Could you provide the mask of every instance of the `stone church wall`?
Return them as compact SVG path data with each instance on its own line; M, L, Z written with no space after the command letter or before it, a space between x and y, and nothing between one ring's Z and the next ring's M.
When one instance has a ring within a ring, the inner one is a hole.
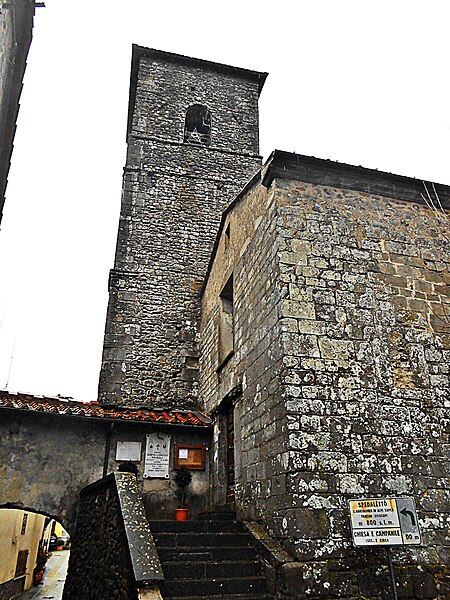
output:
M448 411L450 352L449 289L449 245L437 216L422 204L327 186L277 179L266 193L256 186L227 213L203 298L201 381L207 411L217 410L230 389L243 387L235 403L236 497L238 514L244 519L261 519L270 533L282 541L297 562L288 564L283 573L286 598L319 597L352 597L381 598L389 583L385 549L353 549L347 503L350 498L408 496L416 500L422 535L422 546L392 550L401 598L448 598L450 499L448 455ZM220 292L230 272L234 271L235 347L228 364L216 373ZM230 232L256 222L249 240L239 240L238 250L226 255L226 226L231 223ZM215 457L223 458L221 422L217 416ZM264 211L258 212L255 197Z
M236 508L240 517L253 518L276 506L287 459L287 434L284 421L284 401L281 394L280 374L282 370L281 333L279 314L278 269L276 263L276 208L273 197L263 187L257 187L231 210L224 221L216 256L203 297L201 337L201 393L207 411L216 414L212 491L214 504L224 503L226 482L224 476L226 434L224 424L219 415L221 402L240 385L242 391L234 395L235 475ZM223 367L218 370L219 322L220 293L232 272L234 280L234 353ZM225 230L229 231L229 238L225 235Z
M385 560L381 551L351 550L347 499L354 497L407 495L416 499L423 536L423 546L395 552L405 569L417 563L429 566L428 575L448 563L450 544L447 534L450 517L450 498L448 452L448 406L450 351L449 282L450 254L444 231L434 213L423 205L299 182L282 182L276 194L279 213L280 266L283 307L285 369L284 378L290 458L285 485L292 502L279 511L282 536L298 560L317 561L316 571L329 572L330 560L343 561L350 553L367 563ZM427 577L427 571L414 573L414 597L446 597L446 591L438 591ZM366 578L361 578L362 568L350 581L370 598L379 570L368 567ZM402 588L413 585L407 571Z
M322 497L331 491L347 494L375 493L416 495L427 517L427 538L438 523L443 526L450 498L444 478L449 474L446 454L448 393L450 356L450 325L448 313L450 251L435 216L428 208L421 205L296 182L277 192L279 208L280 268L282 273L283 321L291 331L283 334L283 345L290 364L284 376L291 450L297 454L306 472L328 473L330 481L316 484L317 490L323 485ZM293 492L297 483L291 481Z
M231 68L218 68L210 63L144 49L142 57L135 54L130 105L127 160L124 177L122 204L115 264L110 280L110 295L98 399L104 403L187 407L195 403L197 396L198 362L197 333L200 305L199 291L205 274L222 210L260 166L258 151L258 118L259 74ZM184 142L185 115L188 107L197 103L206 106L211 113L211 133L210 146Z

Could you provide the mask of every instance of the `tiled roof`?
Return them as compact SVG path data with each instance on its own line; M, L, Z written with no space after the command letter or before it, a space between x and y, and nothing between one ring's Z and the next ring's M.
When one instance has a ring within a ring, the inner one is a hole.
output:
M194 410L160 409L153 409L142 407L105 407L96 402L81 402L61 397L47 397L21 393L12 393L5 391L0 391L0 408L56 414L68 416L112 420L142 422L189 426L210 427L212 422L206 415Z

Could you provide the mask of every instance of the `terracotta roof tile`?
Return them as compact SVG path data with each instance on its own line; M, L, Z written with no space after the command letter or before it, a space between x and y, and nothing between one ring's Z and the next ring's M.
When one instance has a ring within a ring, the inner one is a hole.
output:
M5 391L0 391L0 408L40 412L70 416L112 420L120 420L190 426L211 427L211 420L207 416L195 410L167 409L162 410L140 407L120 407L102 406L97 401L91 402L81 402L61 397L48 397L19 393L12 393Z

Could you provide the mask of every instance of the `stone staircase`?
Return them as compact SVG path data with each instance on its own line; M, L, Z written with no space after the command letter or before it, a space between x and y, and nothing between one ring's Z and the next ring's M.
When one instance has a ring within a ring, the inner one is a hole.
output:
M211 513L198 520L186 521L152 521L150 524L166 580L160 589L164 600L274 600L266 591L266 581L262 574L260 563L250 537L236 520L233 513Z

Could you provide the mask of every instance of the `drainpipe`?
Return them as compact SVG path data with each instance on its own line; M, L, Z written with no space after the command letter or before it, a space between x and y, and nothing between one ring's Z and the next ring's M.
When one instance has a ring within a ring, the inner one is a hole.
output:
M113 421L110 425L107 435L105 449L105 453L103 467L103 473L102 477L106 477L108 469L108 461L110 452L111 442L112 432L114 427L114 423Z

